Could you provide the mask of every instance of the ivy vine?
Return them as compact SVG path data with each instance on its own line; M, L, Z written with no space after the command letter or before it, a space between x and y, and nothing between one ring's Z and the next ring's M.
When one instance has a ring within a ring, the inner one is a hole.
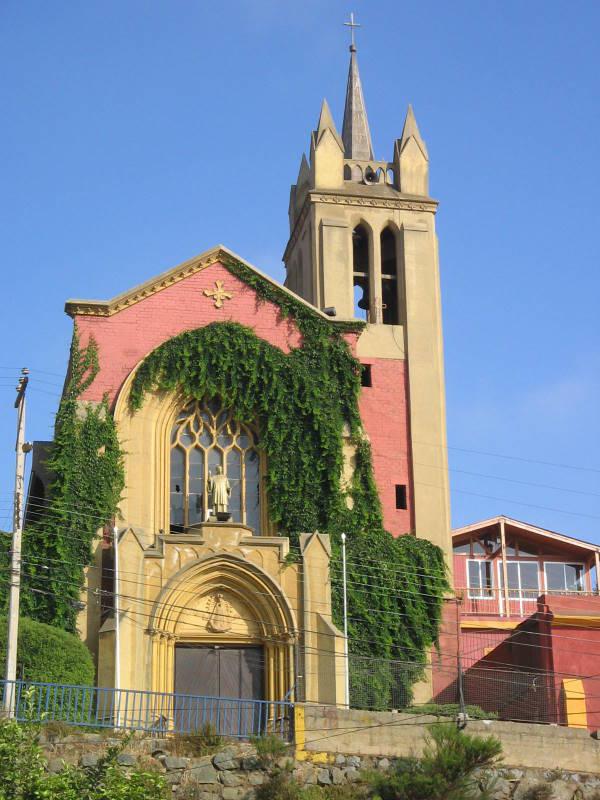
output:
M340 333L313 317L303 322L303 344L287 354L256 336L252 330L234 322L215 323L184 333L163 343L144 360L134 377L130 395L131 411L139 410L147 393L157 390L180 391L187 399L218 399L243 422L258 421L268 466L266 476L269 514L280 534L289 536L294 546L298 544L298 532L319 530L331 535L333 554L331 570L335 621L341 623L340 533L348 534L348 587L350 648L355 669L354 685L362 691L362 701L374 706L389 707L390 696L409 702L411 684L421 676L426 651L438 638L443 593L447 588L442 550L427 541L409 535L395 539L384 530L381 507L372 471L370 447L362 432L358 406L360 387L360 367ZM344 434L355 449L355 466L351 487L342 486ZM381 666L373 673L371 659L367 687L359 656L381 657ZM389 659L401 660L416 665L406 669L390 667Z
M341 624L340 533L348 534L348 585L350 650L353 655L353 684L362 690L361 701L380 708L410 702L412 684L418 679L429 647L438 639L443 594L447 588L443 552L426 540L404 535L395 540L384 528L381 507L373 475L370 447L362 432L358 404L361 370L342 334L361 331L362 323L329 321L237 260L225 257L225 267L255 290L260 300L276 303L283 317L293 317L302 335L302 344L287 354L256 336L252 330L234 322L216 323L182 334L163 343L146 358L135 375L130 394L131 410L141 409L146 393L156 390L178 391L192 400L218 398L243 422L259 422L268 468L266 477L269 514L281 535L287 535L296 546L299 532L319 530L331 536L333 552L331 571L335 622ZM24 538L24 569L23 614L74 631L80 591L84 584L83 564L91 563L92 543L103 523L108 523L115 514L124 484L123 458L114 421L106 398L98 405L83 404L79 399L98 374L98 352L94 339L82 348L75 328L71 351L69 381L57 414L55 442L47 465L55 477L45 509L25 527ZM355 450L355 467L350 487L341 485L344 435ZM392 670L389 659L409 662L418 668ZM361 669L360 655L370 657L369 680ZM373 657L382 658L381 668L372 672Z
M76 328L71 347L68 383L57 413L55 428L55 439L46 466L53 478L48 499L30 498L30 512L23 536L23 587L21 595L21 606L23 615L69 631L75 631L81 591L84 585L84 566L91 563L93 542L104 523L109 523L115 514L124 484L123 460L114 420L110 412L107 397L98 405L82 403L79 398L93 382L99 370L97 343L92 339L81 349Z
M359 333L364 329L366 322L359 320L347 320L325 319L306 303L275 283L270 281L245 264L230 256L226 255L221 258L221 263L234 275L254 290L259 300L263 302L268 301L276 305L284 318L292 317L303 335L308 339L314 336L337 337L343 333Z

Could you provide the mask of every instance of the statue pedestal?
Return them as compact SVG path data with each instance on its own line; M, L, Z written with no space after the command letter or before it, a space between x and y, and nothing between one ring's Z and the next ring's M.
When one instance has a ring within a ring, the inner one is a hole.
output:
M229 522L210 521L186 528L184 533L179 535L187 540L193 539L198 540L207 545L214 547L239 545L242 539L246 539L253 536L253 529L239 523Z

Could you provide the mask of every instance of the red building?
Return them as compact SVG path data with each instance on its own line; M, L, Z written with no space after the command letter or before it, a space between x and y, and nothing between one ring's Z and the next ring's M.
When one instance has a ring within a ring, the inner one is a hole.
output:
M455 530L453 534L454 581L458 604L457 622L465 700L507 719L547 722L596 729L600 727L600 599L598 587L599 546L501 516ZM447 700L458 687L447 679L438 683L438 696ZM440 692L443 682L448 686Z

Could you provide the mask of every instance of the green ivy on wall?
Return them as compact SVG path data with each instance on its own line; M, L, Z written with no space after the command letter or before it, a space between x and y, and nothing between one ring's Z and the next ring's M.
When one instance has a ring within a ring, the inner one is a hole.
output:
M60 404L56 420L54 442L46 467L54 477L45 507L40 509L41 500L32 497L30 519L23 534L23 586L21 594L21 609L23 615L69 631L75 631L77 607L84 582L83 564L91 564L92 543L102 525L110 522L116 511L124 484L123 460L115 425L106 398L98 405L82 403L79 398L92 383L99 370L97 346L93 339L81 349L76 328L71 348L68 384Z
M386 658L424 664L426 651L438 637L443 595L447 588L442 551L429 542L409 535L394 539L383 527L381 507L374 479L369 445L362 432L359 411L360 367L341 334L361 331L361 322L339 323L324 318L302 302L234 259L226 259L225 267L255 290L260 300L276 303L283 317L293 318L302 335L302 344L287 354L256 336L252 330L234 322L215 323L168 340L151 353L140 366L132 383L130 402L132 411L140 410L146 393L156 390L177 391L187 398L219 398L243 422L258 421L269 470L266 475L269 513L279 532L298 544L298 532L319 530L330 534L333 550L331 571L335 622L341 624L340 532L348 534L349 633L354 682L361 687L363 703L388 708L391 696L410 702L410 686L420 675L418 668L392 671ZM106 398L98 405L81 403L79 399L98 374L98 352L93 338L81 349L76 329L71 349L70 378L57 415L55 443L47 465L55 478L45 512L27 525L24 536L24 567L23 614L68 630L74 630L84 565L91 562L91 544L99 528L114 517L124 484L123 459L114 422ZM344 435L355 448L355 466L351 487L341 486ZM361 668L360 656L381 657L381 667L373 676L372 661L367 682Z
M332 574L335 622L341 624L340 532L348 534L349 634L355 682L362 682L360 655L424 664L425 652L438 638L443 593L447 588L442 551L429 542L409 535L394 539L383 527L381 507L373 475L370 448L362 433L359 412L360 368L339 330L303 307L306 316L299 320L304 343L287 354L256 336L252 330L234 322L215 323L182 334L163 343L143 361L133 380L130 398L131 410L139 410L148 391L178 391L187 398L217 398L243 422L259 421L262 447L267 455L267 487L269 514L281 534L290 536L293 546L298 544L298 533L318 530L331 535L333 549ZM384 662L361 691L368 705L388 707L391 692L409 702L411 684L422 675L416 667L394 670ZM344 433L356 449L356 463L351 487L341 486Z

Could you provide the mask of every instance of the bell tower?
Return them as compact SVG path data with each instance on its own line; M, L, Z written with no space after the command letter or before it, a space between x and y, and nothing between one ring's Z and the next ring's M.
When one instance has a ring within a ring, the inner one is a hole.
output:
M356 346L356 354L370 375L360 398L364 428L371 442L375 475L384 511L386 527L396 535L411 532L442 547L451 561L442 332L437 240L434 221L438 203L429 196L429 155L410 105L400 137L394 143L391 161L375 159L353 37L351 47L342 132L340 137L327 102L323 101L317 127L311 134L309 159L302 155L297 182L291 187L289 207L290 237L283 258L287 270L286 286L336 319L358 318L367 322Z

